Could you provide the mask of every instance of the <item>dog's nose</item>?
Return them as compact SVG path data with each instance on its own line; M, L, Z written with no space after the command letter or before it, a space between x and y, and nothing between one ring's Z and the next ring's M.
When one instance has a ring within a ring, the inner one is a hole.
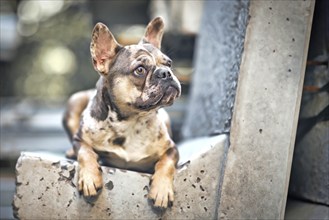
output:
M171 73L172 74L169 70L162 68L157 70L156 69L155 75L157 78L162 79L167 79L172 78L172 77Z

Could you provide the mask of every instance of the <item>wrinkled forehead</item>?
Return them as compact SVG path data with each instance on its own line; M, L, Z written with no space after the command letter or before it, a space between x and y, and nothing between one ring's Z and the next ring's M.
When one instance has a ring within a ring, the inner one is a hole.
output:
M131 45L123 47L125 48L126 57L127 56L128 56L131 62L132 61L135 59L137 59L142 56L146 56L150 58L156 62L156 63L160 62L161 63L164 61L170 60L170 58L159 50L159 49L150 44L138 44L136 45Z
M133 45L125 46L120 50L118 54L115 62L111 68L112 72L123 72L130 73L133 69L137 67L136 65L151 65L162 66L171 63L171 59L160 51L159 49L150 44L139 44Z

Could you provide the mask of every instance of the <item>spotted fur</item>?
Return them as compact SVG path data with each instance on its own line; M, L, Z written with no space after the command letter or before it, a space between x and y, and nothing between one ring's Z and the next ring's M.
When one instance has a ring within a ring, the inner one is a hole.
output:
M171 105L176 98L180 96L181 90L180 84L172 72L170 58L160 51L161 41L163 33L163 22L161 18L155 18L148 25L144 36L139 44L126 46L119 45L107 27L101 23L96 24L92 36L92 40L90 48L92 60L95 70L99 73L100 78L94 91L83 92L73 95L69 102L64 118L64 124L74 148L67 152L67 156L72 158L77 157L79 164L79 190L83 192L84 196L95 196L103 186L101 170L97 160L101 159L103 163L120 168L153 173L149 196L155 206L165 208L173 201L173 180L178 158L178 153L170 136L169 116L161 107Z

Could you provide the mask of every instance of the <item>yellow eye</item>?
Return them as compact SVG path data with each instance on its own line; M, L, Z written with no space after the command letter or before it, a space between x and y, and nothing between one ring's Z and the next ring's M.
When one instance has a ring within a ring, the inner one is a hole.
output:
M140 76L141 76L145 75L147 71L146 70L143 66L141 66L137 67L134 71L135 75Z

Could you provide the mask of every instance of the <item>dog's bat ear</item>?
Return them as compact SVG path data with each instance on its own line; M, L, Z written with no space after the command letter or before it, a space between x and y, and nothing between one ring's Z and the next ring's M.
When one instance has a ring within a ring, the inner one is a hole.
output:
M161 48L161 44L162 38L164 31L164 22L162 18L161 17L157 17L150 21L146 28L146 30L144 36L140 42L141 43L149 43L158 48L159 49Z
M92 61L95 69L98 72L102 75L107 75L109 71L109 68L114 58L118 52L121 48L121 45L119 45L112 34L107 27L107 26L102 23L97 23L94 28L92 34L92 40L90 45L90 49Z

